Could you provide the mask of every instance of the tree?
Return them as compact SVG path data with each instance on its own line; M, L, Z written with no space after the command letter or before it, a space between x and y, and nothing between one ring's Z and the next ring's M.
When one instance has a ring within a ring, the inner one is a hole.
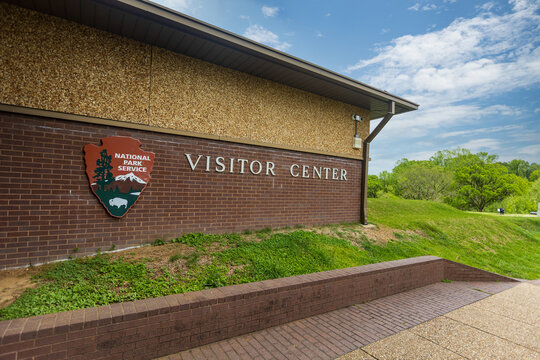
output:
M438 152L430 158L430 161L439 166L447 170L454 171L465 166L479 165L484 164L493 164L497 158L497 155L490 155L485 152L480 152L476 154L471 153L468 149L458 148L454 150L443 150Z
M367 197L370 198L375 198L377 197L377 193L381 191L382 188L380 182L379 178L375 175L369 175L368 178L368 186Z
M487 205L495 201L499 201L510 195L521 195L527 190L528 186L527 181L513 174L509 174L507 168L499 164L486 163L469 166L465 166L456 170L454 180L452 186L456 193L455 198L450 199L450 203L457 207L467 209L473 209L482 212Z
M534 182L539 179L540 179L540 170L534 170L529 176L529 181Z
M97 165L94 171L95 174L93 178L96 179L96 182L100 190L105 190L105 185L110 182L114 181L115 179L113 175L110 170L112 169L111 161L112 159L112 155L108 155L106 148L100 152L101 158L97 159L96 164Z
M528 195L531 200L533 200L536 204L540 202L540 178L535 180L528 190Z
M415 162L399 172L398 179L398 189L399 195L407 199L427 200L438 201L442 200L446 194L452 180L452 174L438 166L430 164L426 162Z
M522 195L514 195L507 197L500 202L496 202L489 206L491 211L495 211L495 209L500 207L504 208L507 212L512 213L528 213L532 211L536 211L538 207L538 203L540 202L540 178L533 183L531 185L526 193Z
M386 193L390 193L394 194L395 188L396 188L397 180L395 174L391 172L385 171L384 171L379 174L379 183L381 187L382 192Z
M530 173L534 170L532 166L527 161L519 159L514 159L509 162L503 162L500 164L504 166L508 169L509 173L514 174L523 178L527 179L530 175Z

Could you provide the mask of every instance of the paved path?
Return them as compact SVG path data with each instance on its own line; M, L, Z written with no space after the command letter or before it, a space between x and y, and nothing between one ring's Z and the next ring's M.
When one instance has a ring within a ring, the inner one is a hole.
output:
M333 359L348 353L343 359L374 359L368 355L369 351L379 354L380 359L393 358L385 356L382 352L385 346L378 341L433 319L488 297L492 294L514 287L517 283L493 282L454 282L450 283L439 283L365 303L334 311L215 343L192 349L166 357L162 359L288 359ZM407 349L409 338L403 337L396 340L395 345ZM367 349L367 344L372 344L371 350ZM536 285L522 284L528 286L536 287Z
M525 360L540 359L540 286L529 283L523 283L510 289L464 307L363 347L343 356L338 360L409 359L516 359Z

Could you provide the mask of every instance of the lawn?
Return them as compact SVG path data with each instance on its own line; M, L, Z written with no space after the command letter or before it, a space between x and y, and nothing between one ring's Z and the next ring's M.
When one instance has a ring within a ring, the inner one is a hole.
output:
M393 199L369 199L369 222L375 225L367 228L357 224L345 224L306 228L284 229L268 229L240 234L189 234L170 240L157 239L152 245L113 254L104 254L48 265L32 270L37 287L28 289L11 304L0 310L0 319L17 318L184 292L347 267L424 255L434 255L509 276L530 279L540 278L540 219L528 217L492 216L463 212L440 203Z
M397 236L401 241L388 243L387 246L374 248L380 259L391 258L399 253L406 257L430 254L508 276L529 279L540 279L540 218L502 215L494 216L485 216L485 214L464 212L443 204L425 201L418 201L395 199L369 199L369 220L376 224L388 226L395 229L417 231L423 235L409 235Z

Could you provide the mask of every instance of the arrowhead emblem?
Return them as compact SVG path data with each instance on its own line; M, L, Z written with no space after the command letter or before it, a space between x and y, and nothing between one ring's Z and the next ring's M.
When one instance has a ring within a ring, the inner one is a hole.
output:
M89 180L91 190L112 217L122 218L137 201L149 182L155 156L153 152L147 152L140 149L141 141L128 137L113 136L101 139L101 146L90 144L84 146L86 173Z

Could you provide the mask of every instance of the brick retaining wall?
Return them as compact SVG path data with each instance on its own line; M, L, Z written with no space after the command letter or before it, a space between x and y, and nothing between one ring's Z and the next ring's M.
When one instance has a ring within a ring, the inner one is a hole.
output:
M472 278L488 281L515 281L508 278L432 256L420 257L324 272L220 288L79 310L0 322L0 359L97 359L149 359L174 353L194 347L262 329L438 282L449 275L451 280L460 280Z
M223 233L274 227L351 222L359 221L361 161L350 159L143 131L0 112L0 269L40 263L93 253L99 248L106 250L114 245L117 249L152 241L158 238L176 237L188 232ZM123 219L110 217L90 189L84 166L83 147L87 144L100 145L100 139L109 136L129 136L142 141L141 149L155 153L155 163L150 182L136 204ZM254 175L246 170L244 174L207 172L203 163L192 172L185 153L248 159L274 162L276 176ZM347 170L347 181L325 180L290 176L289 169L292 163L343 169Z
M476 268L462 264L451 261L445 259L444 272L444 278L457 281L508 281L508 277L503 276L498 274L486 271L480 270Z

